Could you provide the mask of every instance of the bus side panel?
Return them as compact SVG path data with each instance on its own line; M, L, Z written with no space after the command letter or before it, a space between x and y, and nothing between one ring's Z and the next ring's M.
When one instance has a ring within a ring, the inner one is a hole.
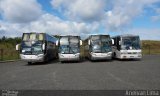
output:
M56 44L56 38L46 34L46 43L45 41L46 45L46 59L51 60L55 58L57 58L57 54L58 50Z

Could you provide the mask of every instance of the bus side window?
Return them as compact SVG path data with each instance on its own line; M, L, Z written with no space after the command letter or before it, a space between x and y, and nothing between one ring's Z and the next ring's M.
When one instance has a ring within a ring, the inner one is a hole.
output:
M43 34L39 34L38 36L38 40L44 40L44 38Z
M36 34L30 34L30 40L36 40Z
M24 42L25 41L29 40L29 34L24 34L23 37Z

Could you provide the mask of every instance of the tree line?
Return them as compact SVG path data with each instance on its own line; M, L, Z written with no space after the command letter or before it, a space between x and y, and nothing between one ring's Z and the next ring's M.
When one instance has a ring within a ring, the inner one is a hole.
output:
M21 41L21 37L13 37L15 38L7 37L4 36L0 38L0 49L14 48L15 48L15 45L20 43Z

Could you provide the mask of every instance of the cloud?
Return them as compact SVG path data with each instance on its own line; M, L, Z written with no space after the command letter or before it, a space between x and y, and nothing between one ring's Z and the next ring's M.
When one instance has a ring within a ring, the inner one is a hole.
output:
M21 26L20 28L21 25L19 24L14 24L1 21L0 22L0 37L4 36L11 37L22 36Z
M155 21L160 21L160 8L155 8L156 15L152 16L151 20L152 18L152 21L157 22Z
M105 0L52 0L51 3L54 9L59 9L59 10L62 14L63 12L65 16L69 18L68 19L76 21L91 22L96 21L102 19L103 15L105 11Z
M160 34L158 33L160 33L160 29L158 28L151 29L147 28L133 28L135 29L131 29L124 33L129 34L134 33L135 35L139 35L141 40L160 40L159 36L160 38Z
M0 3L0 13L2 14L3 18L7 20L8 21L16 23L24 23L29 22L35 20L42 14L41 5L39 3L38 4L36 0L1 0Z
M157 0L126 0L128 1L122 0L114 0L110 3L113 3L110 5L113 5L113 8L109 11L106 12L106 17L105 15L106 19L104 20L106 27L107 25L107 29L114 30L119 30L126 27L127 26L137 17L142 16L140 15L144 15L144 11L145 7L149 6L159 1Z
M70 21L64 21L57 17L47 13L45 14L44 14L38 19L29 23L25 24L8 23L0 22L2 24L0 30L1 30L0 32L2 31L4 32L0 34L2 34L10 36L16 36L11 34L14 32L16 33L31 32L45 32L55 35L84 35L85 38L85 35L90 33L96 30L97 28L98 30L99 24L97 23L90 23L90 24L74 22ZM15 35L21 36L21 34L17 34Z
M79 22L98 22L103 26L105 26L108 31L118 31L128 27L133 20L137 17L144 15L144 11L146 7L156 3L159 0L126 0L128 1L122 0L52 0L51 3L54 9L58 9L59 11L60 12L70 20Z
M42 18L41 16L37 21L31 22L29 26L26 26L28 27L24 29L30 29L26 31L39 31L48 32L55 35L57 34L60 35L68 35L70 34L75 35L79 35L85 33L85 34L89 33L98 28L98 24L96 23L87 24L85 23L81 23L69 21L64 21L57 17L50 14L44 14L43 16L42 14Z
M160 13L159 15L153 16L152 17L152 21L157 22L155 21L160 21Z

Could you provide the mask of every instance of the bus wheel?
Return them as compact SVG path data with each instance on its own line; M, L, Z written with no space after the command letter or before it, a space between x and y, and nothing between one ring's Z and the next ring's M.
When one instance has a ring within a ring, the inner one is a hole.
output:
M44 61L44 63L48 63L49 62L49 58L47 56Z
M32 63L33 62L28 62L28 65L31 65Z
M116 56L116 53L114 52L113 57L115 60Z
M64 61L59 61L62 63L64 63Z
M58 57L58 53L56 53L56 59L60 58Z

